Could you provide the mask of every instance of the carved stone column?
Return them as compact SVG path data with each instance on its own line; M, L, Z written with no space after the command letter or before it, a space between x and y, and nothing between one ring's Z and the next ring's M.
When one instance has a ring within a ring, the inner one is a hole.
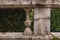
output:
M27 35L31 35L32 33L32 32L30 28L31 21L30 21L29 17L29 13L30 9L25 9L26 13L26 21L24 23L26 27L24 31L24 34Z

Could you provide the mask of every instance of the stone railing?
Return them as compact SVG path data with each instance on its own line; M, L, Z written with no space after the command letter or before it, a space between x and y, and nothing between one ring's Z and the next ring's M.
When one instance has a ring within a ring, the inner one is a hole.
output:
M27 36L26 38L28 38L28 36L30 36L31 35L31 38L33 36L33 38L35 38L35 40L40 40L40 39L42 40L45 39L45 40L49 40L51 38L51 35L50 35L50 13L51 13L51 8L52 6L51 5L53 4L54 5L58 4L58 5L60 4L59 0L55 1L55 0L32 0L32 1L31 0L28 0L26 1L26 0L18 0L17 1L15 0L14 2L13 0L8 0L8 1L4 0L3 1L1 0L0 2L4 4L5 3L5 4L15 4L15 3L20 4L18 5L19 7L22 8L22 6L19 6L19 5L23 5L23 4L30 4L31 3L31 6L27 8L28 5L23 7L26 12L26 21L24 22L26 27L23 34L24 36ZM29 26L30 26L31 22L29 18L29 11L31 10L32 7L34 9L34 36L32 35L33 32L31 30ZM39 7L37 6L38 3ZM46 6L46 4L49 4ZM34 6L36 6L35 8ZM25 9L24 7L26 7ZM6 5L7 8L7 5ZM13 6L10 6L13 7ZM29 35L27 36L27 35ZM49 6L48 6L49 5ZM33 7L32 6L33 6ZM41 7L40 7L41 6ZM51 6L51 7L50 6ZM7 35L7 34L6 34ZM37 39L36 39L37 38Z

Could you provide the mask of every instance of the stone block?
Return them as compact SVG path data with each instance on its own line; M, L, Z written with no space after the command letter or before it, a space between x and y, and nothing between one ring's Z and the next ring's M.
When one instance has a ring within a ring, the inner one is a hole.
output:
M35 8L34 11L34 19L45 18L50 18L50 11L51 13L50 8Z
M40 29L38 24L39 22L39 20L34 20L34 35L39 35L41 34L37 32L41 32L39 31Z
M34 34L37 35L41 35L41 34L45 35L47 33L45 32L50 32L50 19L37 19L39 20L34 20Z
M50 0L32 0L32 4L52 4L52 1Z
M36 0L32 0L32 4L36 4Z
M22 0L22 4L30 4L31 2L31 0Z

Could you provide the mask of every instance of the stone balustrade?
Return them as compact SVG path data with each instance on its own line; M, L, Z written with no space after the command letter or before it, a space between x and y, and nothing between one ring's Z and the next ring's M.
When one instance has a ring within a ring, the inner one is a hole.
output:
M53 7L57 6L55 7L59 6L58 7L60 6L60 1L58 0L0 0L0 4L0 8L3 7L2 8L6 7L10 8L9 7L13 7L13 8L17 6L18 5L20 7L18 8L24 8L26 12L26 21L24 22L26 27L24 31L25 38L28 34L29 37L31 35L32 37L32 32L30 26L31 22L29 18L29 12L31 8L34 8L34 35L32 39L34 40L50 40L51 36L50 38L50 17L51 7L55 6ZM5 4L7 5L4 5L2 6L1 4ZM11 5L8 6L7 4L9 4ZM11 4L12 4L13 4L12 6ZM13 5L15 5L14 7ZM18 4L16 5L15 4ZM22 5L23 5L23 6L22 7ZM39 7L38 8L38 6L39 6ZM41 6L41 7L40 8L40 6ZM25 9L25 7L26 7L26 8ZM38 39L36 39L36 38L37 38ZM28 40L29 40L29 39L28 38Z

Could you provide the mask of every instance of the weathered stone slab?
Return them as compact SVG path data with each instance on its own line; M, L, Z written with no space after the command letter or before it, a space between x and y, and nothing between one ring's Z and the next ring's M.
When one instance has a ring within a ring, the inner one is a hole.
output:
M32 4L46 4L44 5L48 4L52 4L50 5L54 4L56 5L56 4L60 5L60 0L32 0Z
M38 20L34 20L34 33L35 35L39 35L44 34L45 36L46 32L50 32L50 19L40 19Z
M7 36L4 36L2 37L2 36L0 36L0 40L32 40L32 36L27 36L27 35L16 35L14 36L14 32L13 35L11 33L8 33L11 34L11 35L8 36L8 35ZM16 34L17 34L17 33ZM13 36L14 36L14 37Z
M27 5L25 4L30 4L31 0L0 0L0 4L20 4L25 5L23 4Z
M45 0L45 1L44 0L0 0L0 9L2 5L2 8L7 7L8 6L8 8L11 8L9 7L10 6L14 8L18 6L20 8L20 7L23 7L24 8L24 7L28 7L29 9L31 7L37 8L37 7L60 7L60 1L59 0L53 0L53 1L52 0ZM37 4L39 5L37 6ZM3 7L3 6L5 6ZM16 6L14 7L14 6ZM23 6L25 6L23 7ZM26 6L27 5L27 6ZM31 6L30 5L31 5ZM41 5L41 6L40 5Z
M0 38L0 40L32 40L32 38Z
M7 38L9 37L5 38L0 38L0 40L51 40L51 39L48 35L42 36L26 36L25 34L25 36L18 38Z
M23 36L23 33L19 32L21 33L17 32L18 33L12 32L11 33L9 32L5 33L0 33L0 38L19 38Z
M45 18L50 18L50 8L35 8L34 11L34 19Z
M34 35L39 35L41 34L37 32L41 32L39 31L40 29L38 24L39 22L39 20L34 20Z
M42 35L40 34L44 35L47 33L45 32L50 32L50 18L49 20L50 16L50 8L38 8L40 9L36 8L38 9L34 9L34 20L35 18L34 23L34 34L37 35Z
M52 40L51 35L50 37L47 35L43 36L34 36L33 35L32 40Z
M52 0L52 3L55 4L59 4L60 6L60 0Z
M32 0L32 4L52 4L52 1L50 0Z
M32 0L32 4L36 4L36 0Z

